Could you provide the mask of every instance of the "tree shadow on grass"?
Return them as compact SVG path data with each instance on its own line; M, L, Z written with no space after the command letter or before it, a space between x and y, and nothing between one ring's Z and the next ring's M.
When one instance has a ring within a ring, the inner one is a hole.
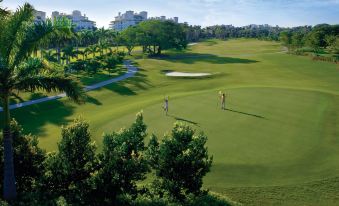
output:
M127 86L125 86L125 83L121 82L116 82L118 83L113 83L113 84L107 87L107 89L108 89L120 95L126 96L130 96L138 94Z
M200 126L199 125L198 123L184 118L175 116L176 115L170 115L170 114L167 116L173 117L176 121L180 121L192 124L196 126Z
M52 101L46 102L25 107L11 110L11 116L18 121L19 124L23 126L25 133L31 133L37 137L46 136L46 131L43 127L47 124L51 124L59 126L68 124L71 121L67 118L74 114L75 105L67 101L54 100ZM2 117L3 113L0 111L0 125L2 128L3 122Z
M100 106L98 105L102 105L102 103L98 100L88 95L87 94L86 103L94 104Z
M259 118L266 119L265 117L258 115L247 113L243 112L230 109L226 109L224 110L229 111L237 113L246 115L255 117Z
M174 55L163 55L156 57L152 58L157 59L165 61L176 62L188 64L193 64L197 62L204 62L214 64L231 64L238 63L245 64L256 63L259 61L248 59L237 58L231 57L224 57L211 54L190 53L182 53L184 54Z
M148 90L149 88L153 87L152 85L147 78L147 75L144 74L145 70L144 70L139 67L137 68L139 68L137 72L134 76L118 82L114 83L110 85L106 86L106 88L112 91L121 95L125 95L129 96L133 95L137 95L136 89L144 90ZM134 64L135 66L139 66L135 63Z

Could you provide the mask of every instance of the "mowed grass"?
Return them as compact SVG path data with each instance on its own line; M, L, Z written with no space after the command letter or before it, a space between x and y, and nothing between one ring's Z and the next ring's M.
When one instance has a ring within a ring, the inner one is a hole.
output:
M149 127L149 133L154 133L161 138L165 132L169 132L175 121L182 121L207 134L209 152L214 158L212 170L204 179L204 187L226 195L237 201L250 205L337 205L339 200L336 196L339 190L339 72L338 65L324 62L315 62L306 57L294 56L285 54L280 44L272 42L243 39L224 41L211 40L197 44L181 52L167 51L165 56L160 58L143 58L136 54L132 57L141 70L135 77L89 93L90 97L86 105L76 105L65 99L31 106L11 111L14 117L24 126L25 130L40 136L40 145L49 151L55 150L60 139L60 126L68 123L74 118L81 115L90 122L92 134L100 149L103 132L110 132L130 124L138 111L143 110L146 123ZM168 70L187 72L209 72L215 74L211 77L197 79L187 78L169 78L163 74ZM218 94L220 90L228 92L226 111L219 110ZM170 95L170 116L165 116L161 108L164 95Z

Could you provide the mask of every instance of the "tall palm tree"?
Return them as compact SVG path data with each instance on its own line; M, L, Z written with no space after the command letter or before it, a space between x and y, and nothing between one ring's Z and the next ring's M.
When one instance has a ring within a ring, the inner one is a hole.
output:
M57 31L53 33L51 38L51 42L55 47L56 52L58 61L58 63L61 63L61 49L64 45L67 42L73 39L74 39L74 34L72 30L73 25L72 24L70 20L65 17L60 17L62 18L57 18L53 19L53 25L56 27L67 27L69 28L66 33L66 31L60 31L62 32Z
M83 91L77 82L72 79L61 74L48 67L47 63L36 57L32 57L32 53L37 46L46 41L57 34L67 33L70 28L59 24L55 25L50 21L38 24L33 24L33 7L27 3L18 8L15 12L0 18L0 97L4 120L3 130L4 150L4 188L3 194L6 201L17 197L14 171L12 139L10 128L10 119L9 98L15 91L34 91L40 89L46 90L47 92L56 91L64 92L72 99L77 102L80 102L83 96Z

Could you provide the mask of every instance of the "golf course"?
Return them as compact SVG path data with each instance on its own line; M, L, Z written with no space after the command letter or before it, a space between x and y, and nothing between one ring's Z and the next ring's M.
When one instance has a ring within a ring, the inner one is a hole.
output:
M287 54L286 49L279 42L250 39L231 39L226 41L210 39L188 47L183 51L171 50L163 51L163 55L155 57L145 57L137 48L128 59L139 69L137 73L132 77L89 92L86 103L78 105L66 98L42 103L12 110L12 116L23 126L24 130L37 136L41 147L49 151L55 151L61 138L60 126L66 125L79 115L89 121L92 137L100 150L102 146L102 135L130 125L135 118L135 114L142 111L148 128L148 135L153 133L161 139L165 133L170 133L174 123L178 121L188 124L198 131L203 131L208 137L207 145L209 154L213 156L213 164L210 172L204 179L204 188L226 196L232 200L247 205L336 205L339 201L339 65L327 62L313 61L308 57ZM166 76L167 72L205 73L210 75L198 77L188 77ZM226 110L221 110L219 91L226 93ZM163 110L163 99L169 96L169 112L167 117Z

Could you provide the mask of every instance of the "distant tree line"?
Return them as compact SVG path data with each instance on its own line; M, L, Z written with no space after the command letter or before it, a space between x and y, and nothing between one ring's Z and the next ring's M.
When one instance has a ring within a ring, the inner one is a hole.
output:
M200 26L194 26L186 24L183 24L186 34L187 40L190 42L195 42L204 39L216 38L218 39L241 38L256 38L266 40L273 40L278 41L279 39L280 32L284 30L283 28L277 26L273 27L266 25L257 25L253 26L237 27L230 25L218 25L210 26L203 28Z
M320 24L313 27L309 26L301 27L297 27L285 30L280 33L280 39L283 44L292 50L296 50L304 47L308 47L312 49L316 52L320 52L321 50L326 49L330 52L335 54L339 54L339 25Z

